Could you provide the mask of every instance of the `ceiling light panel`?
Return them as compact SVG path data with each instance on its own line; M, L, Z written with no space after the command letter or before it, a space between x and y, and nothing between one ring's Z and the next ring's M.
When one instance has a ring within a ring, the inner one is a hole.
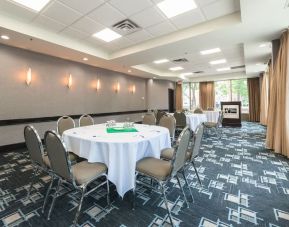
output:
M1 39L8 40L10 39L10 37L6 35L1 35Z
M172 71L177 71L185 69L183 67L177 66L178 67L172 67L168 69Z
M221 59L217 60L211 61L209 63L212 65L222 64L227 62L227 60L225 59Z
M177 0L179 1L173 0L165 0L157 4L158 8L169 18L171 18L180 14L187 12L196 8L197 8L197 6L194 0Z
M224 68L219 68L215 71L221 72L222 71L228 71L232 69L230 67L226 67Z
M101 31L94 34L93 33L93 37L95 37L102 40L106 42L110 42L121 37L121 35L115 32L108 28L102 30Z
M180 76L189 76L194 74L192 72L188 72L186 73L181 73Z
M41 11L50 1L51 0L11 0L14 2L29 9L31 9L37 12Z
M200 51L201 55L207 55L221 52L221 49L219 48L215 48L211 49Z
M159 60L155 60L154 63L156 64L160 64L165 63L170 61L167 59L161 59Z

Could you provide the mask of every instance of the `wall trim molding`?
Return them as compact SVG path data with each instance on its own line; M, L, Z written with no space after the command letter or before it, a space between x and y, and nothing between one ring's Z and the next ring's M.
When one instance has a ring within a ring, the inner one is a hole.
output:
M0 120L0 126L18 125L21 124L38 123L47 122L56 121L62 116L51 116L49 117L44 117L32 118L28 118L14 119ZM144 113L148 111L146 110L136 110L134 111L124 111L116 112L98 113L92 113L88 115L91 115L93 117L101 117L117 115L122 115L133 114ZM68 115L74 119L76 119L80 118L81 115Z
M26 147L25 143L23 142L20 143L5 145L0 146L0 152L5 152L12 151L20 149L25 149Z

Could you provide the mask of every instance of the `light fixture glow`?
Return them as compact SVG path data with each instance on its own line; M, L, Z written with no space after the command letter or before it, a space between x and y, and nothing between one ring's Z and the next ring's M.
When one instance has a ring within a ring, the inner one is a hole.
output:
M48 3L49 2L51 1L49 0L12 0L12 1L21 5L25 7L33 10L37 12L41 11Z
M93 33L93 37L95 37L102 40L106 42L110 42L123 36L121 36L121 35L108 28L106 28L102 30L101 31L94 34Z
M69 89L72 87L72 76L73 75L69 74L67 86Z
M100 82L99 78L96 82L96 91L99 91L100 89Z
M183 67L177 66L178 67L173 67L169 68L169 70L174 71L178 71L184 69Z
M29 68L27 72L26 79L26 84L29 86L31 83L32 79L32 75L31 68Z
M10 37L6 35L1 35L1 39L8 40L10 39Z
M170 61L167 59L159 59L161 60L156 60L152 63L159 64L165 63Z
M211 49L200 51L201 55L205 55L217 53L222 51L221 50L220 48L214 48L212 49Z
M222 71L228 71L232 69L230 67L226 67L224 68L219 68L215 71L221 72Z
M225 59L221 59L217 60L211 61L209 62L211 65L222 64L227 62L227 60Z
M258 46L261 48L265 47L269 44L263 43Z
M121 83L117 82L114 89L116 94L117 93L120 91L120 84Z
M133 71L129 69L128 72L129 73L131 73Z
M188 72L186 73L181 73L180 76L186 76L193 75L193 73L192 72Z
M84 61L88 61L88 58L84 57L83 60Z
M179 1L173 0L165 0L157 4L158 8L169 18L171 18L178 15L194 9L198 7L197 6L194 0L177 0Z
M132 94L134 94L136 90L136 89L135 85L132 85L130 90Z

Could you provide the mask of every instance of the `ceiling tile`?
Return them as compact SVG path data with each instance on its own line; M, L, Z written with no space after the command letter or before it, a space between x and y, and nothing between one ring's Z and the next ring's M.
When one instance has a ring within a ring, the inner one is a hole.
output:
M181 29L195 25L200 23L205 22L206 19L205 18L201 12L200 9L195 9L190 11L174 17L170 19L175 26L179 29Z
M163 35L176 31L175 27L168 21L164 21L160 23L147 28L146 30L151 34L156 37L159 36Z
M199 7L203 7L204 6L212 3L217 1L219 0L195 0L195 2L198 6Z
M145 28L159 23L165 20L165 18L159 13L158 12L155 7L152 7L145 10L140 12L141 13L136 14L131 17L130 18L136 23L143 28Z
M68 38L77 39L83 39L89 36L89 34L81 32L81 31L75 29L69 28L66 29L60 33L60 34L70 37Z
M89 16L89 17L97 22L109 27L120 21L125 19L126 17L116 9L109 4L106 3L99 7L87 16Z
M41 15L35 19L32 24L42 28L47 29L51 31L57 32L65 28L66 25L65 25L47 17L43 15Z
M128 39L124 37L121 38L116 40L115 40L109 43L104 44L105 48L107 46L111 46L115 49L120 49L125 48L133 44L133 42Z
M43 14L55 20L65 24L68 25L72 24L75 21L82 16L81 15L79 12L78 12L68 7L67 7L61 3L57 2L52 3L47 9L44 10Z
M238 0L217 0L219 1L213 2L213 3L203 7L202 10L208 20L212 19L226 15L239 11L239 5Z
M136 43L144 41L152 38L152 37L149 33L144 30L139 30L141 31L138 31L126 36L128 39Z
M111 0L110 3L124 14L127 16L130 16L143 10L152 6L152 2L149 0L140 0L142 1L134 0L125 0L127 1L119 0Z
M104 0L70 0L57 0L60 1L66 5L84 14L85 14L91 11L99 6L104 3Z
M101 30L105 28L104 26L98 23L87 17L83 17L85 18L82 18L73 24L71 27L78 30L89 34L90 35L94 34L96 32Z

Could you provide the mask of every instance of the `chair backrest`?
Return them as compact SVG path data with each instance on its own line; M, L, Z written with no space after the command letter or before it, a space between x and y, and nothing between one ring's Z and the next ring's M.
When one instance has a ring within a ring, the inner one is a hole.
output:
M94 125L94 121L92 117L89 115L86 114L82 115L79 119L79 125L80 127L85 126Z
M152 125L156 125L156 119L154 113L146 113L144 116L142 123L143 124Z
M177 141L178 146L174 155L172 162L172 167L171 176L173 176L184 166L186 159L186 155L189 144L190 139L191 135L191 132L188 126L186 126L182 131L178 139L178 143Z
M68 152L66 150L65 146L62 141L61 137L56 132L52 131L48 131L45 133L44 140L46 145L46 149L52 170L59 176L68 181L72 182L73 180L71 173L70 164L67 157Z
M25 126L24 131L24 137L25 141L30 157L31 160L35 163L43 167L45 167L45 165L43 161L44 150L43 147L41 140L36 130L33 126L27 125L29 126Z
M174 117L176 120L176 127L178 127L182 128L186 127L186 116L184 112L176 112L174 113Z
M208 107L207 110L210 111L214 111L214 107Z
M175 135L176 123L176 119L172 116L170 116L164 115L160 120L159 124L160 126L168 128L170 133L170 137L174 139Z
M166 115L166 112L162 111L159 111L157 112L156 123L159 124L159 122L162 116Z
M203 113L203 110L202 109L198 107L198 109L197 107L194 111L194 113L201 114Z
M222 125L223 117L223 111L220 111L219 114L217 125L217 127L220 127Z
M198 156L201 145L203 135L204 131L204 126L201 124L200 124L195 131L195 133L193 139L194 143L193 144L192 150L191 161L196 157Z
M57 122L57 133L62 136L62 135L64 131L75 127L75 123L73 119L71 117L67 116L62 116L64 117L60 117Z

